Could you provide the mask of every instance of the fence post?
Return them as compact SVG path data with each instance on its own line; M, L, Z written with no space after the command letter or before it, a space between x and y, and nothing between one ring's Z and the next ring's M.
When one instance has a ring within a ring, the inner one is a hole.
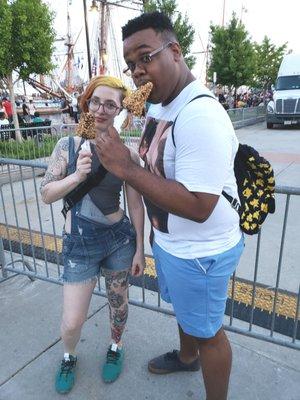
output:
M5 256L4 251L3 240L4 239L0 238L0 266L2 270L2 276L3 278L7 278L7 271L5 269Z

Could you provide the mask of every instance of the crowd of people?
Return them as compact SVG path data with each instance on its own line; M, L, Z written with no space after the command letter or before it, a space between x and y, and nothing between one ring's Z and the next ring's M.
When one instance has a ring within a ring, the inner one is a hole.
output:
M35 123L37 122L41 123L47 120L51 119L51 114L47 113L46 117L42 119L39 109L33 99L22 98L22 100L17 99L15 102L17 109L17 117L20 125L32 122ZM67 98L64 94L61 99L59 111L61 115L60 123L64 124L74 124L79 122L80 112L79 101L80 97L78 92L75 92ZM0 101L0 125L13 124L13 109L11 101L7 97L3 97ZM44 102L45 107L49 107L50 102L49 100Z
M267 105L268 102L272 99L273 95L272 90L265 90L256 92L249 90L242 93L237 94L236 97L229 91L221 91L217 96L219 101L223 106L226 110L235 108L239 108L254 107Z

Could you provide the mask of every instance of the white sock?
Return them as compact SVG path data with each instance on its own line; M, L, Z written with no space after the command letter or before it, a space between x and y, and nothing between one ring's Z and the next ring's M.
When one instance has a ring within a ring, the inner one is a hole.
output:
M115 352L117 352L118 346L117 344L113 342L111 345L111 350Z

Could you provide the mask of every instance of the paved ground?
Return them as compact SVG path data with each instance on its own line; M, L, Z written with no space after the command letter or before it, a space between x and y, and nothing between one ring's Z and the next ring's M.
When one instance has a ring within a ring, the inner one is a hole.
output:
M137 307L131 306L128 325L124 338L126 349L126 356L124 372L116 383L109 385L102 383L100 376L100 366L104 358L109 337L108 316L106 299L94 296L90 309L90 315L83 329L81 341L78 347L78 378L74 390L67 398L74 400L114 400L118 399L131 400L205 400L202 377L199 373L183 373L170 376L153 376L147 370L147 360L163 352L177 347L176 320L172 317ZM62 397L55 393L53 385L55 372L62 356L62 348L59 331L61 287L40 281L30 282L28 278L20 276L11 279L1 284L0 299L0 317L1 325L0 342L1 352L0 375L0 400L54 400ZM293 350L230 333L234 358L230 389L229 400L300 400L300 351Z

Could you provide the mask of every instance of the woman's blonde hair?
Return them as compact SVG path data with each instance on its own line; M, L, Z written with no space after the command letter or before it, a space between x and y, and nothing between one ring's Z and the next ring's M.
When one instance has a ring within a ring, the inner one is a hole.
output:
M99 86L107 86L113 88L118 89L122 92L122 96L123 98L130 94L130 89L126 87L122 81L119 78L111 76L100 75L93 78L92 78L80 99L80 106L83 112L89 112L87 102L91 97L95 89Z

